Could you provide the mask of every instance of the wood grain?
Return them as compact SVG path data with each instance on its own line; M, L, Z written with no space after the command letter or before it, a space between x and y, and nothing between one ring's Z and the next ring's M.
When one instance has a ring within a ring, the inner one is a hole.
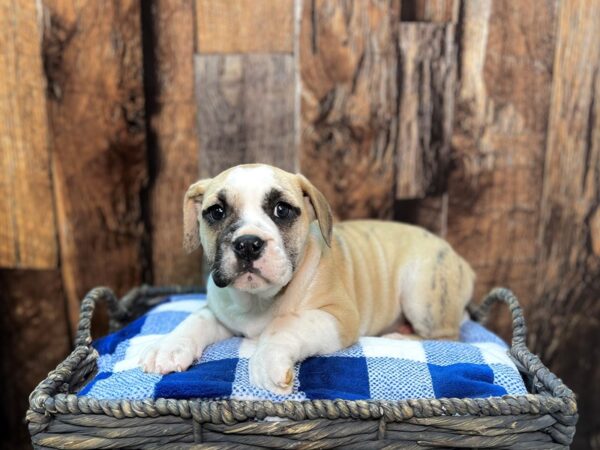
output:
M395 179L394 160L396 154L398 109L397 74L398 55L396 47L400 8L399 2L383 0L358 2L326 1L304 2L301 20L300 42L301 104L301 122L300 166L302 171L321 190L331 203L333 210L340 219L367 217L391 218L393 214L394 186Z
M450 160L450 144L453 124L456 60L453 25L422 23L402 23L400 27L399 46L400 53L399 62L399 114L397 156L396 197L400 199L423 198L427 194L438 194L445 191L447 174Z
M33 389L68 353L70 349L69 328L66 314L64 294L62 288L60 270L0 270L0 388L2 392L2 401L0 407L0 447L7 449L24 449L31 448L30 440L24 420L25 412L28 406L28 395Z
M196 0L196 7L197 51L204 54L211 53L292 53L294 38L294 22L293 18L294 0Z
M592 0L576 2L561 2L556 51L554 62L554 78L549 122L539 229L540 255L535 301L528 309L531 347L578 394L579 412L583 419L578 426L574 448L598 448L600 444L600 418L597 413L600 390L600 350L598 346L600 339L600 165L600 3Z
M143 11L143 23L145 35L149 37L145 42L146 88L146 107L149 130L147 141L151 183L148 194L149 209L148 218L151 229L151 265L154 284L201 285L201 253L186 255L182 245L182 200L187 187L199 177L198 144L196 125L196 105L194 95L194 31L193 0L157 0L148 8Z
M49 87L49 119L51 127L53 152L53 168L64 289L68 298L71 325L76 323L80 298L93 286L107 284L120 294L143 281L143 265L141 260L144 229L141 217L140 192L147 180L142 62L140 3L135 1L80 2L69 0L44 0L45 18L44 55Z
M48 136L45 95L46 86L42 67L40 30L35 2L24 0L9 0L0 2L0 267L45 269L57 267L57 242L54 210L52 202L52 191L49 167Z
M479 298L495 285L506 285L515 291L525 304L529 302L534 291L538 253L537 239L539 202L541 198L545 139L550 101L557 10L555 2L505 2L465 1L462 8L459 62L460 81L457 96L452 147L453 170L449 178L448 239L474 267L478 277L475 297ZM498 327L508 335L511 322L504 320Z
M429 22L451 22L456 23L458 19L458 15L460 0L403 0L402 5L402 21Z
M286 170L295 171L297 167L295 145L295 67L293 55L197 55L196 60L196 88L198 111L198 129L201 149L200 168L202 176L211 177L234 165L253 162L272 164Z

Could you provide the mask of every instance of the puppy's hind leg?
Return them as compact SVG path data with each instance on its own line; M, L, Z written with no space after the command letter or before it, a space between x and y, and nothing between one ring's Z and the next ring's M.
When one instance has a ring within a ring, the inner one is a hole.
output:
M402 311L413 327L416 334L426 339L445 339L454 340L458 339L460 327L466 305L470 301L473 289L474 275L467 263L461 258L448 246L444 246L439 250L434 259L422 263L420 268L411 270L410 277L404 285L402 300Z

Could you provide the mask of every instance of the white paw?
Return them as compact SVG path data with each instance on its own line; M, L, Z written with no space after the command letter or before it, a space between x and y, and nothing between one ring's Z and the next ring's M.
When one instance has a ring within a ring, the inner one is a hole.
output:
M177 337L166 337L160 341L149 346L143 353L139 361L141 367L144 372L166 374L172 372L179 372L184 371L191 366L194 361L200 355L196 355L195 345L191 338Z
M284 352L276 347L266 345L264 346L259 346L254 354L249 361L249 368L250 382L254 385L280 395L286 395L291 394L294 384L294 371L292 358Z

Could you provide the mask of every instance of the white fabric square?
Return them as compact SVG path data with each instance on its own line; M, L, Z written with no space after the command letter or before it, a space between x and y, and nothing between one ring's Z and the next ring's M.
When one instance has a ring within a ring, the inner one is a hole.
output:
M476 343L471 345L478 347L480 351L482 356L486 364L490 365L495 364L500 364L512 366L514 367L514 364L510 358L508 354L508 350L494 343L487 342L489 343Z
M421 341L411 340L401 340L377 337L362 337L360 341L365 357L378 357L395 358L421 362L427 362L426 354Z

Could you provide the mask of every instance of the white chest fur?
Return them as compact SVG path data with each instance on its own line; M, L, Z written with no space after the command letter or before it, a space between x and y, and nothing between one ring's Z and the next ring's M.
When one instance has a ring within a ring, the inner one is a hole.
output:
M251 338L257 338L272 320L274 311L273 298L263 298L250 294L227 288L222 289L215 286L211 276L208 281L207 292L208 304L218 320L235 334L241 335Z

